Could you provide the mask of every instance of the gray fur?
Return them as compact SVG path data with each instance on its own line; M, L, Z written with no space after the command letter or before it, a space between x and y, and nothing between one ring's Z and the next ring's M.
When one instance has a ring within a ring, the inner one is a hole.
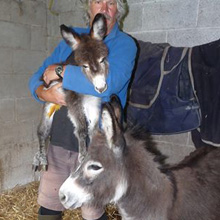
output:
M80 205L82 205L80 196L74 190L76 185L78 190L81 188L83 192L87 197L87 201L83 200L83 204L90 204L98 207L102 207L110 202L116 203L123 220L220 220L220 214L220 148L211 147L198 149L177 165L169 166L163 163L164 157L153 145L152 141L147 137L141 137L140 130L130 129L123 131L115 114L116 111L109 105L105 105L102 112L102 121L104 132L98 131L97 130L89 147L88 152L83 162L77 170L73 173L69 177L60 188L60 200L66 208L75 208ZM108 132L113 131L112 136ZM77 199L74 195L78 195ZM110 139L111 143L108 143ZM99 164L98 168L96 164Z

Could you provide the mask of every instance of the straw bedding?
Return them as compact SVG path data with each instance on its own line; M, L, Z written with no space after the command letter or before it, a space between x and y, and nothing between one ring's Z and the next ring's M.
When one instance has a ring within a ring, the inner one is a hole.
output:
M4 192L0 195L0 220L36 220L37 218L37 214L39 207L39 206L36 201L37 201L37 192L39 184L39 182L33 182L24 186L16 187L14 189ZM68 210L64 212L63 220L81 220L81 214L80 209L76 209L78 210ZM106 211L109 217L109 220L120 220L121 218L118 213L114 205L109 205L106 207Z

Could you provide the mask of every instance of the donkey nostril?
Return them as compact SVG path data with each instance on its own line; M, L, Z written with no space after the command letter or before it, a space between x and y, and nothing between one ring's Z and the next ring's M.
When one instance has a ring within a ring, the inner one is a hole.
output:
M103 92L107 90L107 84L105 84L105 86L103 90Z
M104 93L102 92L106 91L107 87L107 84L105 84L105 86L101 88L95 87L95 90L99 93Z
M61 202L65 202L66 201L66 197L63 193L59 193L59 197Z
M95 89L98 93L102 93L102 89L101 89L97 87L95 87Z

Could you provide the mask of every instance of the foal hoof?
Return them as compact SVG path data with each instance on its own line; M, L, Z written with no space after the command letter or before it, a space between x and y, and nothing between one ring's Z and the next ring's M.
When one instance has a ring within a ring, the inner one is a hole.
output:
M36 165L32 164L32 169L34 172L39 171L39 172L42 171L47 171L48 169L48 165Z
M32 165L32 170L34 170L34 172L39 171L47 171L48 167L47 159L45 154L40 152L37 152L34 157Z

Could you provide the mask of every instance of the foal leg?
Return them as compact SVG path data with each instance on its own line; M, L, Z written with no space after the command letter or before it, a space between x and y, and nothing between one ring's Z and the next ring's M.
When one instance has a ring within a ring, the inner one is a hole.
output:
M91 142L93 135L94 131L96 128L97 127L99 118L100 112L101 99L93 96L85 96L84 99L84 104L83 106L86 118L88 125L88 129L89 141Z
M76 112L77 111L71 111L71 109L68 109L68 115L70 119L74 126L74 133L78 140L79 155L78 158L79 162L81 163L86 154L87 150L87 142L88 130L86 118L84 114L83 113L82 109Z
M78 140L79 154L79 155L78 159L80 163L83 159L86 153L87 149L87 145L88 127L86 117L84 112L83 103L83 95L78 94L72 91L66 91L66 100L68 112L68 116L74 127L74 133Z
M46 143L48 139L50 132L54 114L56 109L56 105L51 103L46 103L44 107L42 116L41 121L38 127L37 132L39 143L39 149L37 153L35 154L32 165L34 171L47 170L48 162L47 164L46 149Z

